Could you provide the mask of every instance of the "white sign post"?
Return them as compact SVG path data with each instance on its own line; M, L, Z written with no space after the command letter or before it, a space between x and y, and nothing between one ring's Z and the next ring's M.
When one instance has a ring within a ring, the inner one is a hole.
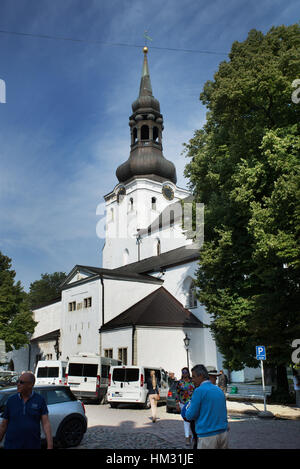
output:
M266 412L266 396L265 387L264 372L263 361L266 360L266 353L265 346L256 346L256 359L259 360L260 360L262 377L262 381L264 398L264 412Z

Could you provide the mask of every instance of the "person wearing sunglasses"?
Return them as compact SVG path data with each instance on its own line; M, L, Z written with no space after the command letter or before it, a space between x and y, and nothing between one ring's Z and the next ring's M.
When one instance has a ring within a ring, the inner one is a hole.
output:
M48 416L48 409L44 398L39 394L33 391L35 380L34 374L30 372L24 372L20 377L17 383L17 387L18 393L13 395L8 398L3 415L3 420L0 426L0 442L5 435L4 449L41 449L40 423L41 423L47 440L47 449L53 449L53 442L50 422Z

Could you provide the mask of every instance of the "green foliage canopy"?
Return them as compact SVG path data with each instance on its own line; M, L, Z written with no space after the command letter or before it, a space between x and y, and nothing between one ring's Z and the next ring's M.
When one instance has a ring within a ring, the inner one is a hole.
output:
M61 289L60 287L62 283L66 278L66 274L63 272L55 272L51 274L46 273L41 275L41 279L35 281L30 284L30 289L28 294L28 298L31 309L34 309L60 296Z
M11 259L0 252L0 339L5 340L7 352L13 349L18 349L26 344L28 344L30 335L34 330L36 324L32 317L32 314L29 307L26 294L23 290L19 281L15 283L15 271L11 269Z
M190 158L185 170L196 200L205 204L205 241L200 252L200 266L197 276L199 299L212 317L211 329L219 348L225 359L224 367L237 370L247 366L257 366L255 355L255 345L266 344L268 364L283 365L290 363L292 350L291 345L292 340L300 337L300 260L300 196L300 140L299 136L300 106L292 101L292 82L300 76L300 29L297 25L274 27L266 34L251 29L245 42L234 42L227 62L222 62L212 81L206 83L199 99L208 107L206 124L196 132L185 148L186 156Z

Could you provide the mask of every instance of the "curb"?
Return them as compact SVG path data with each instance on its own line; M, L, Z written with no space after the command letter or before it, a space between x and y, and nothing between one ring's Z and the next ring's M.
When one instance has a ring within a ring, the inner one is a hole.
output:
M258 410L246 409L227 409L227 411L228 415L239 414L239 415L243 414L255 416L262 418L270 418L286 420L300 420L300 413L297 415L284 414L279 412L266 411L266 412Z

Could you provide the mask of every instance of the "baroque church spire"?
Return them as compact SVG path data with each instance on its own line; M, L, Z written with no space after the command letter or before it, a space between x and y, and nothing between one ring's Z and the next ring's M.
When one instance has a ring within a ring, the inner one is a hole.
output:
M145 177L163 182L167 180L176 184L177 179L175 165L163 157L162 148L163 117L160 111L160 103L153 95L151 83L147 56L148 52L148 47L143 48L144 58L138 98L132 104L132 108L133 114L129 117L129 122L131 137L131 149L129 159L117 168L116 174L119 181L123 183L137 177Z

